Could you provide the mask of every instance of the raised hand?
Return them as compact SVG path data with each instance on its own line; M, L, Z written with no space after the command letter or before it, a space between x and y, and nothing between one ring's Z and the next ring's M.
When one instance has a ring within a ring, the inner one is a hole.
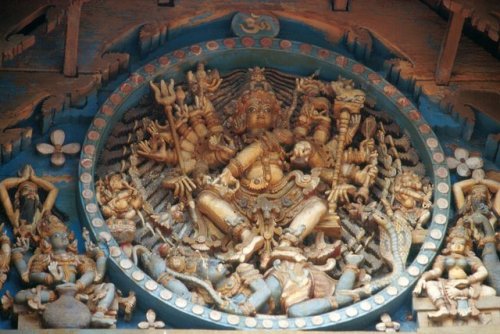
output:
M413 293L415 296L419 296L426 287L426 280L422 278L417 282L417 284L415 288L414 287Z
M184 175L176 176L163 181L163 186L170 189L174 189L174 195L185 199L187 195L193 192L196 188L196 184L188 176Z
M30 248L30 242L29 238L23 237L18 237L15 244L16 248L13 249L13 252L19 252L23 253L27 252Z
M55 281L62 281L64 276L63 273L62 268L59 267L57 262L53 261L48 265L48 269L50 273L54 277Z
M332 190L328 192L328 201L331 202L336 202L338 201L346 203L350 201L349 196L349 195L353 195L356 191L356 187L352 185L348 184L343 184L341 185L335 186Z

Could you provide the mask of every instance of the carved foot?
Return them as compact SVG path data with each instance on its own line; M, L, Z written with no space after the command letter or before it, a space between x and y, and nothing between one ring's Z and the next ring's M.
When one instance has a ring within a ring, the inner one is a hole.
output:
M230 251L224 254L218 254L217 257L222 260L226 262L237 262L244 263L248 261L255 252L261 248L264 244L264 238L261 236L253 236L249 241L238 245L235 247L234 251Z
M277 259L290 261L293 262L304 262L308 259L302 254L302 250L296 247L288 246L280 246L276 248L271 252L271 262L272 262Z
M450 315L449 311L448 310L445 306L441 306L436 312L432 312L428 313L428 318L433 320L437 321L441 320Z
M116 319L112 317L107 316L102 312L97 312L92 315L91 323L91 327L94 328L114 328L116 325Z

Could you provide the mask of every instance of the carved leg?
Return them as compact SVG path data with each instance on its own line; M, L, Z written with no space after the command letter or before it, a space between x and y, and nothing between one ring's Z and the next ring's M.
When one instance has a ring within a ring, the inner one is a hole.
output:
M106 316L107 313L115 298L116 289L113 283L104 283L96 289L94 293L99 300L97 306L97 310L92 316L91 323L92 327L105 328L110 328L115 326L116 320L115 316Z
M324 313L351 303L359 299L358 295L349 292L353 289L358 277L359 270L359 266L363 260L363 256L356 254L348 254L346 258L347 265L338 282L336 288L335 296L332 296L324 298L314 298L291 306L288 310L288 315L291 317L304 317Z
M219 229L228 234L233 232L233 229L238 226L243 224L248 225L247 219L236 211L236 209L228 202L219 197L218 195L210 191L202 191L197 198L197 206L200 212L209 218Z
M231 204L224 200L214 193L210 191L203 191L198 195L197 202L199 211L206 216L220 229L224 232L231 235L242 242L235 247L236 252L229 252L229 254L222 254L218 257L229 262L245 262L258 250L263 246L264 240L262 236L255 235L251 230L250 224L246 218L237 212L235 208Z
M283 236L280 246L286 246L295 245L309 235L321 219L327 213L328 207L324 201L317 197L312 197L307 203L299 214L295 217L286 230L286 232Z

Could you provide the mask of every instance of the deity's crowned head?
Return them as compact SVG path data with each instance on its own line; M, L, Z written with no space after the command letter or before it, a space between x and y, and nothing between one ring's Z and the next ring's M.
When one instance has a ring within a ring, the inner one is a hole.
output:
M39 222L37 228L40 237L51 246L50 248L54 250L66 250L70 244L74 237L70 232L65 224L56 216L49 212L47 212Z
M246 89L237 101L236 112L233 118L233 125L237 133L242 133L248 130L254 132L264 130L270 130L274 128L280 115L281 109L280 104L275 95L270 84L267 81L264 75L264 70L260 68L255 68L249 71L250 81Z
M470 231L461 223L459 223L454 227L452 228L447 239L447 244L446 249L450 252L456 254L466 255L472 248L472 240L470 235Z

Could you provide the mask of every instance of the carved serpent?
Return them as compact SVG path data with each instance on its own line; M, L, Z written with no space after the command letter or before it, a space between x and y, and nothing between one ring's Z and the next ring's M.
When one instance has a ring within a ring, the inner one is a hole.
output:
M500 295L500 261L496 250L495 237L495 232L487 216L490 211L486 204L482 204L480 208L476 212L472 214L470 218L474 224L481 225L483 226L485 237L483 238L484 246L482 253L482 260L488 272L488 282L496 291L496 296Z
M403 245L404 249L400 246L399 234L406 233L403 231L398 231L398 229L404 230L404 227L396 228L398 225L393 223L389 218L389 217L378 210L373 210L372 215L373 220L376 222L381 230L381 240L383 232L387 233L391 258L387 259L392 267L392 272L384 277L377 279L362 287L352 290L353 294L357 294L362 298L367 297L389 285L393 278L399 276L405 269L405 263L409 247L411 243Z

